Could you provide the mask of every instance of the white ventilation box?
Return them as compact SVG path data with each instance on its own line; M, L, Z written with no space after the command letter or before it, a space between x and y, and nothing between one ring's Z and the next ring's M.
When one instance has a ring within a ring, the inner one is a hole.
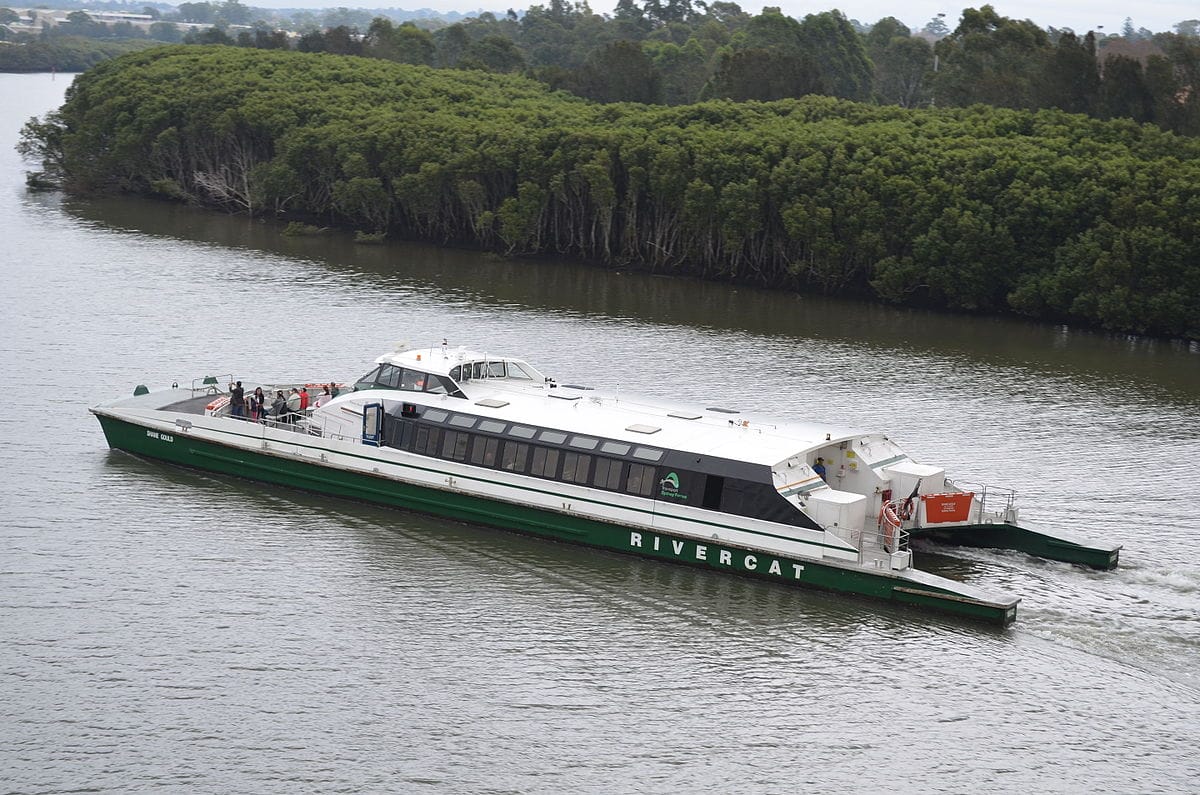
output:
M917 494L941 493L945 491L945 469L908 461L903 461L892 466L886 467L883 471L890 480L894 499L907 498L919 484Z
M866 503L866 496L832 489L818 489L805 496L807 514L825 528L843 531L861 531L864 525Z

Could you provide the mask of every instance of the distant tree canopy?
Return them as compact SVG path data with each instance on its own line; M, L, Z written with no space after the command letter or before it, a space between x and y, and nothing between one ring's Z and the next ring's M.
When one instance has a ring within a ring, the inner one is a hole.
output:
M61 111L25 126L21 147L74 190L133 191L265 215L284 214L401 236L468 243L509 253L551 252L678 273L966 311L1007 311L1128 331L1200 337L1200 141L1128 121L1103 121L1061 112L989 108L904 110L811 95L765 103L721 100L675 107L596 103L558 93L524 77L392 63L383 60L247 48L176 46L142 51L103 63L76 80ZM595 51L596 69L630 55L628 80L643 74L647 64L623 46Z
M105 25L81 11L72 12L62 25L45 27L40 37L0 33L18 47L0 47L0 71L27 69L31 56L16 52L31 39L68 35L93 39L140 39L364 56L402 63L502 73L522 73L549 86L600 101L682 105L709 98L773 100L816 94L901 107L990 105L1031 110L1053 108L1105 118L1127 117L1188 135L1200 135L1200 22L1181 20L1173 33L1153 33L1126 23L1123 35L1106 37L1037 27L1032 21L1006 18L990 5L966 9L954 30L938 15L917 35L893 16L865 26L834 10L793 18L770 6L753 16L726 0L617 0L611 16L598 15L586 1L557 0L499 17L487 11L451 24L425 20L397 21L395 8L373 18L370 11L340 7L315 13L297 10L270 23L257 15L275 13L249 7L236 0L185 3L153 25L135 27L127 22ZM107 58L114 48L93 48L85 63ZM275 22L290 25L292 37L274 28Z

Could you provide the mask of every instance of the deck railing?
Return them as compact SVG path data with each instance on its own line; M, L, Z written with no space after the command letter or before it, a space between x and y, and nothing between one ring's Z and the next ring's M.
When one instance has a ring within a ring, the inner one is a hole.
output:
M1015 521L1016 509L1016 490L964 481L957 482L947 477L945 481L946 486L955 489L974 492L979 501L977 523L983 524Z

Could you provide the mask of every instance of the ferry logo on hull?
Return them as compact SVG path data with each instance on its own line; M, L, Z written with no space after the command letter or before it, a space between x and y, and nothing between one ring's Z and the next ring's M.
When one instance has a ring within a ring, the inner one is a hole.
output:
M687 495L680 492L680 479L676 472L672 471L660 480L660 497L680 500L685 502L688 498Z

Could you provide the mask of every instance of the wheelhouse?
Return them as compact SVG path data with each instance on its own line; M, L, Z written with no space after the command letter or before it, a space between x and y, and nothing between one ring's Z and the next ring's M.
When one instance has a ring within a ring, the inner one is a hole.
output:
M404 367L385 363L359 378L354 385L354 390L384 389L441 394L447 394L453 397L465 398L466 396L452 378L409 367Z

